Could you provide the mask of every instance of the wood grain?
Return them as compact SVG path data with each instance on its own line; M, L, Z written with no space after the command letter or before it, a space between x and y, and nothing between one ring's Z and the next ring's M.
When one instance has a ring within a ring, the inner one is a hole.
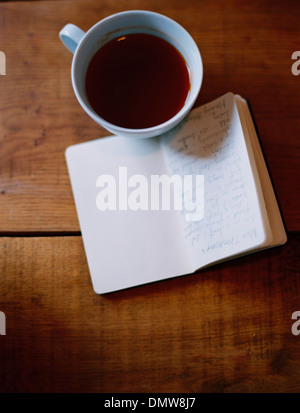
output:
M7 56L7 76L0 76L0 229L2 233L19 232L79 231L79 228L64 157L65 148L72 144L108 135L105 130L93 123L78 105L73 93L70 78L71 55L59 41L58 32L69 21L86 30L99 20L113 13L129 9L145 8L144 2L140 0L114 2L110 0L72 1L72 8L69 1L51 2L6 2L0 4L0 46ZM173 0L149 0L146 8L168 15L176 20L190 32L199 46L204 62L204 82L197 104L204 103L228 91L239 93L248 99L252 107L275 186L288 229L294 231L300 230L300 193L296 189L299 184L299 146L298 131L300 126L299 109L300 103L299 78L291 73L291 53L299 48L300 31L298 21L300 3L293 0L283 2L227 0L226 5L220 0L209 2L190 0L180 2Z
M72 237L0 238L1 261L0 266L1 281L0 308L6 315L7 327L6 336L0 336L0 392L298 392L300 388L300 337L291 333L291 314L299 308L299 236L292 236L286 246L216 266L199 273L99 297L93 293L80 237Z
M300 48L299 1L247 1L147 0L118 1L106 0L0 2L0 50L5 52L7 63L6 76L0 76L0 236L0 310L6 314L6 335L0 335L0 392L203 392L300 392L300 337L292 334L292 313L299 310L300 203L299 180L300 77L291 73L291 54ZM99 20L118 11L145 8L165 14L176 20L190 32L199 46L204 64L204 81L196 106L209 101L229 91L243 95L250 102L289 233L288 243L284 246L254 254L207 269L199 273L98 297L92 288L63 152L69 145L109 135L84 114L75 98L70 81L71 54L60 43L58 32L69 21L86 30Z

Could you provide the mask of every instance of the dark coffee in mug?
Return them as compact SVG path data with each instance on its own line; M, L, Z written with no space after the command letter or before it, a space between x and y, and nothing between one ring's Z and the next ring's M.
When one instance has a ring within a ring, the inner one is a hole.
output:
M92 58L87 69L85 85L87 98L94 111L105 120L117 126L133 129L140 129L152 127L161 124L170 119L179 112L184 105L190 90L190 80L188 67L183 57L175 47L165 40L153 35L141 33L134 33L115 38L100 48Z

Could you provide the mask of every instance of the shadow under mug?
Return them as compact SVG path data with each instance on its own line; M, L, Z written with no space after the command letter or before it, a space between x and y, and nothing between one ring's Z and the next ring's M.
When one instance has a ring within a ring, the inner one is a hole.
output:
M120 136L140 138L148 138L156 136L166 132L178 124L189 112L193 106L199 93L201 87L203 76L203 66L201 56L198 48L195 42L191 36L183 27L173 20L161 14L142 10L132 10L118 13L110 16L98 22L86 32L72 24L67 24L59 33L60 38L64 45L74 54L72 63L71 74L73 88L76 96L80 104L87 114L97 123L112 133ZM141 129L131 129L118 126L108 122L97 114L88 101L85 90L85 79L88 66L92 58L99 49L111 40L119 36L127 35L134 33L140 33L151 34L162 38L174 46L181 54L186 62L190 78L190 89L184 105L178 113L164 123L152 127Z

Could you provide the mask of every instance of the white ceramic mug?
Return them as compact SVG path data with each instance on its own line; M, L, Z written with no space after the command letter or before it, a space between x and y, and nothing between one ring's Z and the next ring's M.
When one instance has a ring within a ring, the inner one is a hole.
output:
M159 135L171 129L183 119L191 109L199 93L201 87L203 76L203 68L201 56L196 43L190 35L183 27L173 20L163 15L149 11L137 10L132 11L126 11L112 15L98 22L90 29L86 33L76 26L72 24L67 24L59 33L60 38L66 47L74 54L71 71L72 83L75 94L79 102L88 115L99 124L114 134L128 137L147 138ZM119 36L125 35L131 33L144 33L158 36L166 40L178 49L185 60L188 67L190 78L190 91L183 107L177 114L167 121L159 125L143 129L130 129L114 125L99 116L92 108L87 98L85 91L85 82L86 72L91 59L98 50L105 44L111 40Z

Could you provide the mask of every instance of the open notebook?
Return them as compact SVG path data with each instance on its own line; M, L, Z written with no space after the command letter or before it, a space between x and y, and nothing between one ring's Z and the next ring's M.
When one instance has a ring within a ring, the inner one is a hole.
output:
M105 293L190 273L217 262L285 243L287 238L273 188L251 117L247 102L239 96L229 93L209 103L191 111L187 118L171 131L157 138L138 140L112 136L70 146L66 151L66 158L94 291L98 293ZM178 194L178 187L183 190Z

